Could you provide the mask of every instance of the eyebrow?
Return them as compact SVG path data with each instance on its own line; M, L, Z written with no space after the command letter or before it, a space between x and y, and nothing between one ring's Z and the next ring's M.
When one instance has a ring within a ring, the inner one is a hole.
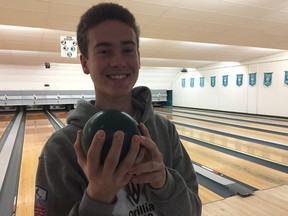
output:
M112 43L108 42L99 42L101 43L97 43L94 47L95 48L100 47L104 47L102 46L107 47L111 47L112 45ZM130 40L125 40L127 41L121 41L121 45L131 45L129 44L136 46L136 43L134 41Z

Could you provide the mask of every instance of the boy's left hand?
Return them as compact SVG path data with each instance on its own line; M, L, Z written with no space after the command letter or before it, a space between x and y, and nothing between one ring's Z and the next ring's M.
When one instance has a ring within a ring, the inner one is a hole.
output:
M142 123L140 123L139 126L142 134L140 144L141 142L141 149L136 160L136 162L132 168L130 169L129 174L133 174L133 177L131 178L131 182L137 184L142 184L149 183L152 188L159 189L165 185L166 181L166 169L163 160L163 155L159 150L157 146L152 140L149 133L147 127Z

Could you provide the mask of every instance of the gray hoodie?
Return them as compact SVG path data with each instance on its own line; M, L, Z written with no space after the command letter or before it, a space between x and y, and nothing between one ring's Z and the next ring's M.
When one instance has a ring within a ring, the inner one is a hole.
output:
M68 125L51 136L44 147L39 159L36 181L35 200L35 215L58 216L74 215L85 216L109 216L113 215L118 216L188 216L196 216L201 215L201 202L198 195L198 186L196 176L191 161L180 140L174 125L170 121L154 112L151 101L151 91L146 87L135 87L132 92L132 104L137 113L136 120L145 124L148 129L152 139L157 145L164 158L167 172L167 180L163 188L159 189L154 189L148 185L139 185L129 184L118 192L115 202L111 204L106 204L95 201L88 197L86 190L88 183L84 173L78 164L73 145L76 139L76 134L78 130L83 128L88 119L98 111L93 104L93 101L89 102L82 100L78 102L76 108L69 113L67 119Z

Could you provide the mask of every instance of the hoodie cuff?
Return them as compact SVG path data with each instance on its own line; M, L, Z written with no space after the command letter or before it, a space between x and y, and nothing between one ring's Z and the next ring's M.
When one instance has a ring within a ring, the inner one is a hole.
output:
M116 198L115 201L111 204L109 204L98 202L89 197L86 191L86 189L81 200L79 207L79 215L91 216L95 216L99 215L104 216L111 216L114 209L116 202Z
M149 186L152 197L153 195L158 198L156 199L163 200L169 200L170 197L171 199L171 193L173 193L175 185L174 179L173 176L167 168L166 169L166 181L163 187L159 189L151 188L153 187Z

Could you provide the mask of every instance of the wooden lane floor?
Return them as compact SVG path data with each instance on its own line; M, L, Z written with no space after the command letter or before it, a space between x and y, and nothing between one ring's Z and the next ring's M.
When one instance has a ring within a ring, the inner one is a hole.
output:
M281 185L288 184L288 178L287 174L239 158L226 154L183 140L183 143L189 154L194 161L212 169L216 170L226 175L259 189L265 189ZM287 151L271 147L240 140L212 133L194 129L176 124L176 127L180 135L184 135L190 137L216 145L222 146L252 155L270 160L276 161L281 164L288 164L287 159L288 161ZM228 128L223 129L221 125L213 125L209 123L206 126L203 122L199 122L181 117L172 117L168 114L166 117L173 120L177 120L185 123L199 126L200 123L201 126L223 131ZM245 133L252 137L257 137L254 132L253 133L246 129ZM283 137L283 142L287 141L287 137ZM265 139L261 137L258 137L260 139Z
M28 215L32 215L33 210L34 198L34 187L35 177L31 177L34 174L35 176L38 162L38 157L43 146L39 145L43 145L54 130L44 114L39 114L39 115L39 121L36 114L29 117L30 120L26 123L28 127L27 131L30 131L29 136L25 134L25 141L24 148L29 141L38 143L40 149L36 148L30 148L30 152L28 147L27 150L23 149L22 163L24 163L24 160L28 161L30 168L35 170L33 174L32 172L29 178L28 176L25 177L28 182L30 178L31 191L27 187L28 183L20 183L19 181L19 188L17 210L17 216ZM199 188L199 193L204 206L209 203L215 203L215 201L223 200L223 198L205 188L200 185ZM222 164L220 163L215 166L211 167L210 164L205 164L209 167L217 169L215 170L220 170L224 173L230 173L231 169L233 173L233 168L226 168L225 167L226 171L222 171L221 166L228 166L233 161L238 159L235 158L230 161L225 160L221 160ZM57 116L61 121L65 123L66 121L67 112L64 111L60 112L54 112L53 110L53 114ZM203 161L210 157L205 154L203 155L201 160L198 159L201 158L200 153L196 162ZM21 189L22 192L20 192L20 185L24 185L26 184L27 190ZM242 175L246 174L245 172L246 166L238 168L242 170ZM43 136L36 130L42 131L43 126L43 134L46 138L39 138ZM278 185L278 182L274 183L265 187L273 187L273 185ZM196 161L195 155L191 155L192 159ZM37 153L31 154L31 151L35 151L34 150L39 152ZM33 157L37 160L33 162L30 162ZM24 157L26 153L31 156ZM28 171L23 171L21 166L21 172L30 172ZM27 197L25 199L25 193ZM25 201L21 201L22 198ZM21 208L27 210L21 210ZM29 213L28 211L29 207L30 209ZM21 178L22 173L19 178ZM191 143L188 144L191 146ZM23 212L25 213L18 213ZM198 153L195 154L198 155Z
M47 118L42 111L37 112L33 112L27 112L25 131L23 147L22 160L21 164L18 191L17 205L16 212L16 216L27 216L34 215L34 202L35 182L36 172L38 164L38 158L44 145L50 136L55 130L54 129Z
M51 111L56 117L66 125L66 120L68 113L67 111L59 110L53 110L55 111Z
M254 187L261 190L270 188L282 185L288 184L288 177L287 173L284 173L261 165L227 154L198 145L188 141L182 140L182 142L192 160L206 167L210 168L219 172L234 179ZM179 132L181 135L181 130Z
M14 112L0 112L0 139L2 135L9 124L10 122L13 118L15 114Z
M184 140L183 143L189 154L194 161L230 177L259 189L260 191L279 186L288 184L288 178L287 173L280 172L236 157L218 152L192 143ZM176 124L177 129L180 134L212 144L222 146L262 158L287 165L288 163L288 158L287 151L246 141L204 131ZM249 130L240 128L236 128L230 131L228 126L224 127L220 124L213 124L190 119L191 115L181 113L182 117L167 115L163 115L168 119L193 125L216 130L225 131L236 134L240 132L243 136L254 137L261 140L269 139L273 142L280 142L287 145L288 140L287 136L275 136L276 139L271 138L275 134ZM257 126L269 130L281 131L285 133L287 132L287 122L280 120L267 118L268 126L265 123L266 119L264 118L259 120L262 124L258 126L256 123L238 122L239 124L248 126L252 128ZM242 215L241 210L237 210L232 213L226 209L218 213L214 215ZM259 206L260 212L264 209L263 204L259 203L255 206ZM254 209L251 209L250 215L256 215ZM254 117L250 117L252 122L256 122ZM222 121L218 118L214 118L213 121ZM197 116L197 118L206 118L206 116ZM218 202L221 209L222 201ZM204 210L203 215L211 215L206 213ZM242 199L237 196L237 200L242 200ZM168 114L173 112L167 110ZM275 125L280 125L280 127L275 127ZM276 215L281 215L275 211ZM272 127L268 124L274 124ZM258 214L262 216L267 214ZM234 124L237 122L229 122ZM227 198L224 202L231 198ZM238 205L242 205L239 201ZM231 118L231 113L228 117ZM238 116L232 118L239 118ZM224 116L226 114L220 114Z
M195 139L206 142L213 145L219 146L230 149L240 152L255 156L261 158L281 164L288 165L288 160L287 151L269 146L265 146L261 144L254 143L251 141L243 140L231 137L221 135L209 132L187 127L180 125L176 125L178 131L181 132L181 135L192 137Z
M195 126L212 129L218 131L234 134L236 134L245 137L252 137L256 139L263 140L288 146L288 140L286 135L282 135L271 133L260 131L258 131L236 127L224 125L222 125L218 123L205 122L205 121L190 119L186 118L185 116L181 117L164 114L161 114L165 117L175 122L175 123L179 122L188 124L194 126Z
M214 117L210 117L204 116L204 118L207 121L214 121L224 124L222 123L228 124L234 126L232 125L238 126L240 122L241 124L241 126L251 127L254 129L263 130L263 129L272 131L273 132L280 132L288 134L288 122L287 125L283 125L283 123L284 122L280 121L280 124L273 124L275 125L265 124L262 120L261 125L259 122L255 121L251 122L245 121L239 121L239 119L238 117L233 119L227 119L219 118L219 116ZM188 117L194 117L195 119L195 115L186 113L181 113L180 115L187 118ZM196 118L198 118L203 119L203 117L201 116L196 116Z
M203 205L205 205L205 204L217 201L224 200L224 198L215 193L199 184L199 196L201 200Z
M219 111L207 110L196 109L186 108L157 108L154 110L158 111L172 113L178 114L180 113L193 114L197 116L208 116L226 119L234 118L243 122L244 121L249 122L249 121L267 124L276 125L281 125L287 128L288 126L288 118L281 117L265 116L249 114L241 113L223 112Z
M255 143L253 140L239 139L214 133L201 130L180 125L177 125L177 128L181 129L183 135L188 136L212 144L220 146L242 152L261 158L285 165L288 165L288 160L287 151L269 146L264 145ZM218 131L224 132L224 131L235 134L250 138L255 138L261 140L266 140L277 143L279 141L284 145L288 146L288 136L281 136L276 134L270 133L261 132L245 129L228 127L224 125L218 124L212 124L204 122L191 120L184 117L176 117L169 115L163 115L171 120L179 122L184 122L189 125L198 126L211 129ZM278 139L274 140L275 136Z
M190 119L198 120L196 119L207 121L211 121L211 122L215 121L219 123L238 126L245 127L252 127L253 129L264 130L269 130L273 131L277 133L279 132L288 134L288 119L280 118L275 118L271 117L271 118L259 116L252 116L250 115L249 119L245 116L233 114L229 114L217 113L208 114L204 111L198 111L197 113L193 111L189 111L185 110L181 111L181 109L169 109L159 108L155 111L161 112L179 117L192 118Z
M203 206L202 216L238 216L242 215L249 216L287 216L288 208L288 184L283 186L277 187L266 190L254 192L256 193L252 196L243 198L239 196L235 196L224 200L207 204Z

